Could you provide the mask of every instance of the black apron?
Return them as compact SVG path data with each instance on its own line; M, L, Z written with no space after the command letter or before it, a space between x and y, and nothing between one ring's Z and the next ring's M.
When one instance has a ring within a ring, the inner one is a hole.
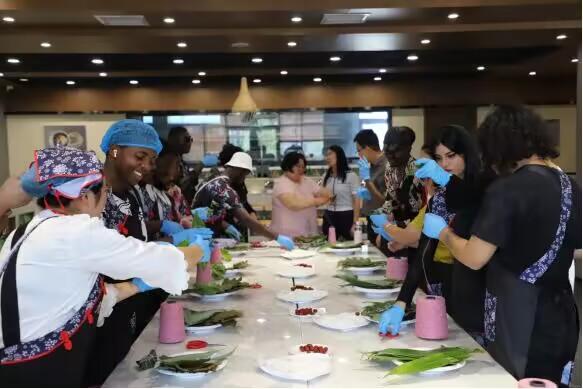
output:
M88 360L95 337L95 323L103 291L103 283L99 276L86 301L76 313L61 327L37 339L26 342L21 342L16 269L17 259L21 244L24 239L20 239L24 233L26 226L21 226L14 234L12 242L13 251L10 257L3 277L0 291L1 297L2 329L4 348L0 349L0 384L4 387L81 387ZM37 224L27 236L39 225Z
M577 340L573 341L573 330L578 334L577 318L572 317L576 312L573 294L568 285L562 289L552 289L536 285L536 281L541 278L555 260L564 239L567 222L570 216L572 200L571 184L567 176L561 172L561 214L557 232L549 250L518 277L496 261L490 261L487 271L484 324L485 335L488 353L518 380L526 377L547 378L559 384L564 367L574 358ZM562 355L533 355L537 344L544 340L545 332L553 333L557 338L552 347ZM576 326L571 325L564 331L546 328L545 321L552 321L560 317ZM536 358L546 357L546 362L535 363Z

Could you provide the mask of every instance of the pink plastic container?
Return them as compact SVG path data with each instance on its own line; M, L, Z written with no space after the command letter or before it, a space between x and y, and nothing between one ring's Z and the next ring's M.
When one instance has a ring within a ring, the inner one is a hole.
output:
M212 249L211 256L211 260L209 261L213 264L223 263L222 262L223 260L220 247L216 246Z
M386 278L394 280L404 280L406 277L408 269L408 262L406 257L388 257L386 267Z
M445 300L442 296L427 296L419 297L416 302L416 315L415 332L416 336L422 339L433 340L440 340L448 338L448 323Z
M199 263L197 265L196 280L196 284L202 285L209 284L212 280L212 267L210 263Z
M162 303L160 309L159 341L161 343L165 343L169 344L182 342L186 337L183 308L183 305L179 302L170 301Z
M336 244L336 232L335 227L330 226L328 232L328 240L330 244Z

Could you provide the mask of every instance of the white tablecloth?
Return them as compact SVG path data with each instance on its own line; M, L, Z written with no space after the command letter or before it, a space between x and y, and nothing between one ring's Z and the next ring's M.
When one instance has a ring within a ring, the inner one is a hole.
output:
M189 335L184 343L172 345L158 344L158 315L153 319L133 346L126 358L118 366L105 383L106 387L330 387L387 387L387 379L383 378L390 365L380 365L361 360L361 352L377 350L389 347L437 347L441 345L473 347L480 347L450 319L448 340L442 341L425 341L415 337L413 325L405 328L399 338L381 340L377 333L377 326L372 324L354 331L343 333L322 328L311 322L303 322L288 315L292 304L277 300L275 295L280 291L291 288L291 280L276 276L277 269L291 262L278 257L279 249L262 249L252 251L243 258L249 260L250 266L243 273L245 280L262 284L262 289L248 289L221 302L202 303L196 299L189 299L184 303L194 309L229 308L242 310L245 316L239 320L237 327L222 329L203 335ZM161 375L154 370L140 372L136 370L136 362L154 348L159 355L186 352L185 343L193 339L202 339L208 342L238 346L224 370L199 379L185 379ZM257 359L266 356L271 357L287 355L289 347L307 343L327 344L333 359L333 370L329 375L307 382L296 382L279 379L266 374L259 369ZM400 378L390 385L446 387L516 387L515 379L485 353L479 356L479 360L468 362L463 369L438 376L413 376ZM367 297L348 288L340 288L341 280L333 278L339 257L329 254L320 254L309 259L293 261L315 264L316 277L295 282L329 291L328 297L309 306L325 307L328 313L354 312L360 309Z

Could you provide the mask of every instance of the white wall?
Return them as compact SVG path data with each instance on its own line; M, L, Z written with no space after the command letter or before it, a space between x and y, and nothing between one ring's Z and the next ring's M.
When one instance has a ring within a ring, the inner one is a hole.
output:
M392 110L392 126L409 126L415 133L417 137L413 146L412 155L415 157L419 157L421 148L424 142L424 110L420 107L415 109L396 109Z
M32 160L34 150L44 148L44 125L86 125L87 149L96 151L100 159L103 161L105 157L99 147L102 137L111 124L116 121L125 118L125 115L118 114L114 115L88 114L64 114L62 115L55 114L51 115L7 115L7 129L9 156L9 170L11 175L15 175L20 173L26 169Z

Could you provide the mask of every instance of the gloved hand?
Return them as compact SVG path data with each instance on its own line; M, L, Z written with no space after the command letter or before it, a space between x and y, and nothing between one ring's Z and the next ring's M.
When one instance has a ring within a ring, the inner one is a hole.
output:
M370 215L370 219L374 226L378 227L382 227L386 224L388 223L388 216L385 214L373 214L375 215Z
M356 192L356 196L366 201L368 201L372 199L372 196L370 192L367 188L361 187Z
M205 167L214 167L218 165L218 155L208 154L204 156L202 162Z
M278 243L286 249L289 250L293 250L295 247L295 245L292 239L284 235L278 235L277 240L276 238L277 243Z
M383 227L380 227L372 226L373 231L378 235L382 236L385 240L389 241L389 242L393 240L393 239L386 231Z
M359 171L359 175L361 179L362 180L366 180L370 179L370 166L369 162L365 159L364 158L360 158L358 162Z
M211 253L210 240L204 239L203 238L203 237L199 235L191 245L192 246L199 246L201 249L203 254L200 260L198 261L201 263L207 263L209 262L211 257Z
M236 227L231 224L230 223L225 231L225 233L234 239L238 241L240 241L242 237L241 233L240 233Z
M405 314L404 309L397 305L393 305L392 307L381 314L379 321L379 332L384 336L389 330L392 335L396 335L400 332L401 323Z
M133 278L131 282L138 288L139 292L145 292L150 290L155 289L155 288L147 284L140 278Z
M205 222L208 220L209 216L209 208L207 207L201 207L193 209L192 208L191 212L194 216L196 214L201 220L201 221Z
M160 231L165 235L170 236L176 233L183 231L184 229L180 224L172 221L167 220L163 220Z
M452 174L447 172L435 161L431 159L423 158L419 159L415 162L419 169L415 173L415 177L422 179L429 178L438 185L442 186L446 186L449 181Z
M190 244L194 243L198 235L204 238L211 238L213 233L211 229L205 228L192 228L190 229L186 229L180 232L171 235L174 245L177 245L182 242L186 241Z
M447 223L442 217L435 214L430 213L426 213L424 219L423 229L423 233L427 236L434 239L439 239L439 236L443 229L447 227Z

